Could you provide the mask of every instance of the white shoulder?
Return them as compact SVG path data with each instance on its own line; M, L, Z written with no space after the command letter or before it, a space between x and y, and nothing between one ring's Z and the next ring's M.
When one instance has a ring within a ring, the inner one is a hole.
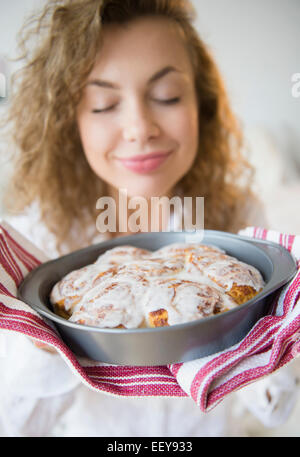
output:
M56 239L54 234L50 231L42 220L39 206L37 202L34 202L21 213L17 214L3 214L1 219L9 224L14 229L45 253L50 260L69 253L70 249L65 242L61 247L62 252L58 252L56 245ZM94 227L91 226L86 229L84 235L89 235L92 239L91 243L96 244L108 240L109 236L105 233L96 233L93 237L94 231ZM85 238L78 227L77 228L75 223L72 228L76 233L77 238L81 240L82 247L86 246Z

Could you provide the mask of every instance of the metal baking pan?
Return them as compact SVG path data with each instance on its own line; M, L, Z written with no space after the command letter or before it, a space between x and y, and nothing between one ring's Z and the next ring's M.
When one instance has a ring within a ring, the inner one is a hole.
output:
M240 306L227 312L186 323L167 327L132 329L105 329L72 323L53 313L48 297L54 284L71 271L82 267L95 261L99 255L114 247L127 244L153 251L168 244L186 241L186 234L193 242L193 234L185 232L168 232L144 233L118 238L87 247L62 257L46 262L29 273L20 286L18 292L18 297L39 313L54 323L63 340L76 355L107 363L126 365L163 365L197 359L225 349L240 341L260 318L268 313L272 299L282 286L292 279L297 270L296 261L286 249L276 243L215 231L205 231L201 243L218 246L231 255L257 268L263 276L266 283L265 287L257 296ZM198 242L197 233L194 242Z

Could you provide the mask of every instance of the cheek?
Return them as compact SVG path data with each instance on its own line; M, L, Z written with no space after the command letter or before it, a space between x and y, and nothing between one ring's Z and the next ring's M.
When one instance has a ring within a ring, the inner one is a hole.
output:
M105 157L105 152L111 147L112 143L112 128L104 122L100 122L95 119L86 118L81 120L80 120L78 124L83 148L88 161L91 165L95 165L95 161L103 160Z
M190 156L194 157L196 153L198 146L199 135L198 114L197 108L193 106L184 107L172 116L169 120L169 132L172 128L173 135L185 156L185 157Z

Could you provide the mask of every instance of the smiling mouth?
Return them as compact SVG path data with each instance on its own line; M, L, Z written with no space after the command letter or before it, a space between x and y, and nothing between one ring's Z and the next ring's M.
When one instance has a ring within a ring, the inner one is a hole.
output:
M165 162L172 152L171 150L170 152L166 153L149 154L148 156L136 156L132 158L119 159L122 164L126 168L138 173L147 173L152 171L158 168Z

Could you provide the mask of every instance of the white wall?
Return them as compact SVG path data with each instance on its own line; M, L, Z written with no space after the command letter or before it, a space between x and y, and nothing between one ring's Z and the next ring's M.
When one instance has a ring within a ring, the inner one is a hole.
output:
M222 71L236 112L243 122L248 126L264 125L274 136L282 150L290 153L299 158L300 168L300 98L293 98L291 91L292 85L291 78L293 74L300 72L300 0L192 0L198 14L197 27L202 37L210 46Z

